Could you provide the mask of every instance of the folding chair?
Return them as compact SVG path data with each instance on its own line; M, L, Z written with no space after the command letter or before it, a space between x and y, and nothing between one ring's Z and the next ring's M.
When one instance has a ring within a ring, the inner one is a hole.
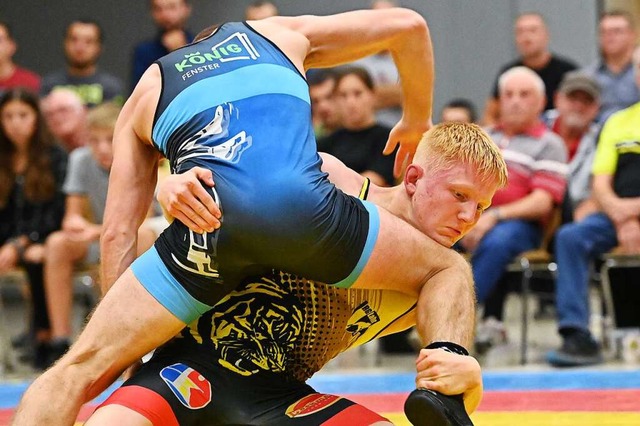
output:
M1 290L0 292L0 375L17 371L19 365L16 354L12 347L10 333L11 328L7 317ZM24 272L20 269L16 269L0 276L0 286L9 285L18 285L26 280Z
M611 271L615 269L636 268L640 268L640 254L628 255L630 254L621 254L617 248L612 251L602 256L602 265L600 269L600 278L605 307L608 313L608 327L603 328L604 335L603 340L607 343L614 343L610 347L616 348L615 343L618 338L622 337L625 328L635 327L640 329L640 321L630 325L634 320L616 308L614 301L614 291L612 288L611 275ZM635 298L632 297L631 292L625 292L631 300L638 300L640 292L640 282L635 282L631 283L625 282L620 285L630 285L635 291ZM637 311L637 305L634 304L633 313ZM635 315L637 319L640 315Z
M555 274L557 270L557 265L553 260L552 256L549 252L549 247L553 237L561 222L561 209L556 206L551 217L544 230L542 242L539 248L522 253L507 267L507 271L519 273L522 275L521 284L521 349L520 364L524 366L527 362L528 342L529 314L529 300L532 294L531 281L534 275L550 275L555 279Z

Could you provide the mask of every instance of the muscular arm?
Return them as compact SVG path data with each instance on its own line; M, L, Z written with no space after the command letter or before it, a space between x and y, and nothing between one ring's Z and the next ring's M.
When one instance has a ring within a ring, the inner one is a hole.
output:
M398 84L386 84L384 85L376 85L375 90L375 105L376 109L379 109L393 107L401 107L403 102L402 87Z
M391 132L385 153L391 153L399 142L400 146L396 159L394 174L399 175L402 163L412 157L423 133L429 128L432 111L432 104L434 73L434 65L431 39L426 22L418 13L402 8L380 10L366 10L349 12L328 17L309 16L293 17L276 17L265 20L293 30L294 34L302 34L308 42L307 49L303 63L305 68L333 66L352 61L386 49L391 53L399 73L404 102L402 120ZM271 38L291 57L295 58L300 56L300 46L296 46L285 34L278 34L266 27L260 27L260 22L255 23L256 27L264 29L265 35Z
M364 177L346 166L342 161L331 155L326 153L319 153L319 154L323 161L322 168L321 166L322 171L328 173L330 181L346 194L357 197L358 196L364 180Z
M104 294L135 259L137 238L137 230L145 218L151 202L157 178L157 154L150 144L146 143L144 135L149 135L152 120L149 116L148 105L155 105L154 101L158 95L151 88L153 84L152 73L158 69L146 73L134 92L123 108L116 125L113 144L114 158L110 174L109 187L104 217L101 244L102 260L101 265L101 287Z

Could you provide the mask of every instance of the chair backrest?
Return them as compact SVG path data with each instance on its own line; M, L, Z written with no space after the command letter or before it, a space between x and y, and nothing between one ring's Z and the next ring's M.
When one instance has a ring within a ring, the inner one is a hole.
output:
M546 250L548 251L552 242L554 236L556 232L562 223L562 210L561 206L555 206L548 220L544 225L543 230L543 237L541 242L540 249Z

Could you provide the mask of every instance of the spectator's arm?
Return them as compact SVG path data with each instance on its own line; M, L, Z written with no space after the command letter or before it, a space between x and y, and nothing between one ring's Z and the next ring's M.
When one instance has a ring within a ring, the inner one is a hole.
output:
M519 219L533 221L541 220L547 217L552 211L554 204L553 196L547 191L540 189L534 189L530 194L518 200L508 204L502 205L495 209L499 209L499 216L501 220L510 219Z
M62 230L69 230L74 229L79 221L88 222L89 205L87 197L85 195L77 194L70 194L66 196L65 205L65 212L62 224Z
M640 254L640 219L634 218L616 226L616 230L619 247L619 252L626 254Z
M594 197L589 197L589 198L582 200L575 208L573 216L573 221L580 221L587 216L596 212L600 210L600 209Z
M618 226L631 219L637 219L640 215L640 197L626 198L619 198L613 189L613 176L606 174L600 174L593 177L593 192L595 199L600 207L614 223Z
M402 88L400 84L386 84L382 85L376 85L375 90L375 108L378 109L393 107L402 107L403 99Z

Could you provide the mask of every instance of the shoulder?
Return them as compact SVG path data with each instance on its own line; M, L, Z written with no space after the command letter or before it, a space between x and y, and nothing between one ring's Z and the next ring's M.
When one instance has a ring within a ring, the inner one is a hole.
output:
M59 144L54 142L50 147L49 151L52 158L53 158L55 162L56 160L67 161L69 155L65 149L60 145Z
M160 97L162 82L160 70L158 64L152 64L145 72L137 84L134 90L125 103L121 112L120 117L124 117L123 123L126 122L128 127L132 129L137 136L146 143L151 143L151 136L155 113Z
M66 83L68 80L65 70L58 70L47 74L43 76L41 82L42 86L42 90L45 91L52 89L53 87L57 85ZM44 93L45 95L48 93Z
M605 121L602 132L611 132L619 130L621 128L627 128L631 125L635 125L640 119L640 102L639 102L629 107L621 110L614 113Z
M499 71L499 75L514 67L523 65L522 61L518 58L504 64L500 67Z
M76 149L72 151L69 155L69 159L70 163L74 165L77 164L81 164L87 161L87 159L92 158L90 147L84 146Z
M103 84L105 84L113 86L122 86L122 82L120 78L108 72L100 70L96 74L96 80L98 80Z
M280 49L295 63L302 63L310 49L311 43L308 37L305 33L305 16L295 17L283 17L277 16L258 21L248 21L247 24L250 28L273 43Z
M158 39L147 39L149 40L144 40L140 42L134 46L134 51L137 55L138 54L144 53L149 50L157 47L161 44Z
M27 78L37 80L39 81L41 79L40 75L26 68L18 67L17 66L16 70L23 78Z
M566 70L573 70L578 68L576 64L572 60L562 57L556 55L552 55L551 63L555 66Z
M545 149L552 152L557 153L565 153L566 158L566 146L562 138L551 130L546 130L540 139L545 145Z

